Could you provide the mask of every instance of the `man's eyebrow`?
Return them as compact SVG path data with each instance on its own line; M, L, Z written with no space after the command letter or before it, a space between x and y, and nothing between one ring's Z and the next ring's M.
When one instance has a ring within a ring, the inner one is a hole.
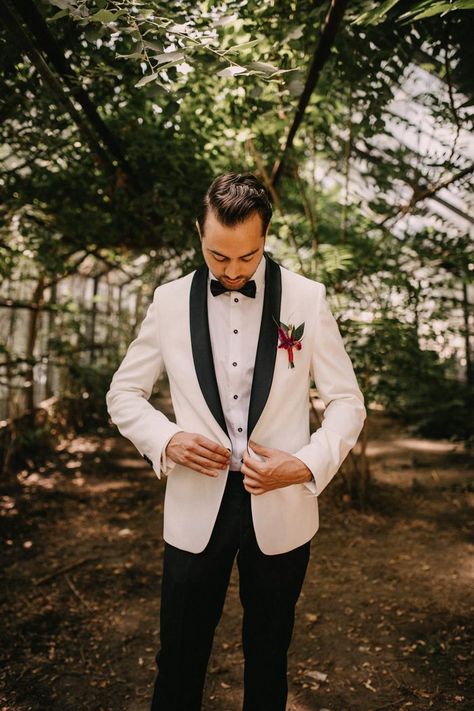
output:
M225 257L227 257L227 255L225 255L215 250L207 248L209 249L207 250L218 256ZM250 256L258 252L259 250L258 248L246 254L242 255L241 254L241 258Z

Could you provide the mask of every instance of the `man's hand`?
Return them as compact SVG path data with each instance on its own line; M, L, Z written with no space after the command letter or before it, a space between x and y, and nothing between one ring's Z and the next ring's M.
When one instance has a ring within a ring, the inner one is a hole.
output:
M265 461L259 461L249 456L248 451L244 452L241 470L244 475L244 488L251 493L258 495L270 490L312 480L312 474L309 468L301 460L286 452L278 449L266 447L249 440L249 444L256 454L265 456Z
M198 433L179 432L172 436L165 450L166 455L170 457L174 462L181 464L207 476L217 477L220 470L224 470L230 461L230 451L221 445Z

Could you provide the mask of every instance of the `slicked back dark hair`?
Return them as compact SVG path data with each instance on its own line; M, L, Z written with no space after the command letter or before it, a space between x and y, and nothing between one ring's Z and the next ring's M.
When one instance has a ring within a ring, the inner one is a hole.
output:
M243 173L229 172L219 176L212 182L203 199L197 216L200 232L204 237L204 224L208 211L212 211L220 223L228 227L236 225L243 222L256 212L260 215L262 224L262 236L264 236L272 216L272 207L269 193L262 182L250 172Z

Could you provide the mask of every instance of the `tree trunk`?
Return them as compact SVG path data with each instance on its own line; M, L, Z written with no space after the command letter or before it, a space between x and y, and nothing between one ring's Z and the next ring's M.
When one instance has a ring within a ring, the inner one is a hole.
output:
M25 408L34 416L35 399L34 390L34 353L37 340L38 330L42 304L44 295L45 282L44 275L40 274L34 291L32 300L34 308L29 311L29 319L27 339L26 356L28 363L25 375L25 383L24 387L25 399Z
M472 356L470 338L470 306L468 296L468 290L466 281L463 280L462 284L463 294L463 309L464 331L466 365L466 381L468 385L472 385L474 381L474 376L472 362Z
M97 297L100 280L100 276L98 275L93 278L93 293L91 313L90 331L89 340L89 345L91 346L89 354L89 364L92 366L95 360L95 337L96 331L97 309L97 304L96 297Z
M56 318L56 314L57 312L52 309L48 311L47 324L47 348L48 360L46 374L45 392L47 398L51 397L54 392L54 386L53 382L54 378L54 368L51 364L49 342L55 332ZM50 294L49 305L56 305L57 301L57 284L53 283L50 288Z

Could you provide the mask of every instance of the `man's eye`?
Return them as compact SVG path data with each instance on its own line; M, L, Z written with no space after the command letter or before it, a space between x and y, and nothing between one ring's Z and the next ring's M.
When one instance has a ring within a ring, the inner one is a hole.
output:
M221 258L214 255L214 259L219 262L222 262L226 260L226 258ZM253 254L251 257L247 258L240 258L245 262L249 262L252 260L253 256Z

